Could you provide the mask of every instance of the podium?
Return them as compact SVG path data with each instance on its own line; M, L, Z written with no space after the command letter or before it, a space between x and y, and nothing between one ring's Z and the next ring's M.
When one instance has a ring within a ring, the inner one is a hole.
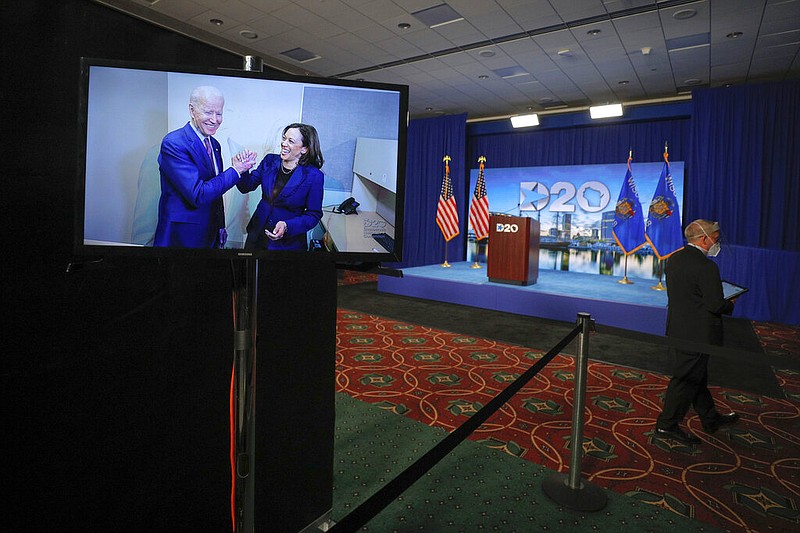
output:
M538 270L540 225L538 221L532 218L501 215L491 215L490 220L489 247L487 261L487 273L489 281L521 285L530 285L535 284L538 278Z

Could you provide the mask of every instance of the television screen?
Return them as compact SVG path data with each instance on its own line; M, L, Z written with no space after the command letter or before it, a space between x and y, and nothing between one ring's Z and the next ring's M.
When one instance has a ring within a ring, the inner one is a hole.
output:
M406 86L332 79L297 77L247 71L202 69L82 59L79 122L80 155L74 250L80 255L128 254L274 258L305 257L309 254L328 254L340 262L401 261L406 133L408 120L408 90Z

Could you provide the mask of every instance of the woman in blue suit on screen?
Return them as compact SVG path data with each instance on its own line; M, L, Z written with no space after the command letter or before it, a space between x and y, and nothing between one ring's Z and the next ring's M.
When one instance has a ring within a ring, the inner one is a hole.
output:
M258 249L308 251L307 232L316 226L322 215L322 204L324 176L320 169L324 163L317 132L313 126L293 122L284 128L279 154L267 154L255 170L243 174L237 186L240 192L247 193L254 190L260 185L262 190L261 199L247 227L246 249Z

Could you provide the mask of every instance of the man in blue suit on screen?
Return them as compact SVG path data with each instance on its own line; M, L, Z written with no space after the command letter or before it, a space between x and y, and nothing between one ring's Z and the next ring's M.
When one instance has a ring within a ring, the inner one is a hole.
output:
M189 102L190 121L182 128L169 133L163 138L158 159L161 185L161 193L158 209L158 219L153 246L184 248L223 248L227 237L225 229L225 217L222 195L238 183L241 173L248 171L256 162L256 153L245 150L232 158L232 166L223 171L222 159L219 142L213 137L223 120L224 97L216 87L202 86L192 90Z

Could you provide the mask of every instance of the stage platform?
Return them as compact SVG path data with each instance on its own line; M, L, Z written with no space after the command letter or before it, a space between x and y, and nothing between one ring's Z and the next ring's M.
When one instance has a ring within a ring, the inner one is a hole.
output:
M629 278L632 284L619 284L620 277L540 269L536 285L522 286L488 281L485 263L480 269L472 268L470 262L456 262L448 269L438 264L403 269L403 278L378 276L378 290L383 292L562 321L575 322L578 312L588 312L599 324L658 335L664 335L667 299L666 292L651 289L658 283L654 280Z

